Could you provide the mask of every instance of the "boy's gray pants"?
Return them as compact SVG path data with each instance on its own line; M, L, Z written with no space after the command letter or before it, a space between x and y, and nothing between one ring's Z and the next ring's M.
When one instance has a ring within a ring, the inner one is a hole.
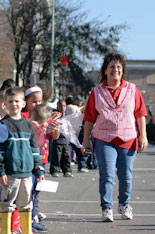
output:
M8 176L8 184L6 185L1 185L2 189L1 193L0 208L0 212L11 212L15 210L16 207L19 211L25 211L23 210L30 211L32 210L32 177L21 178L17 178L12 176Z

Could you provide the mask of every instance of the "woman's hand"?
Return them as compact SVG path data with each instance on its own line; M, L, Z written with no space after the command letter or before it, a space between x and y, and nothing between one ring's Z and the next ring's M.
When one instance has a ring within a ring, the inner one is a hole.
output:
M83 155L87 152L85 151L92 151L93 148L90 142L90 137L93 126L93 123L86 121L84 125L84 135L82 145L81 151Z
M81 151L83 155L88 151L92 151L92 149L93 151L92 146L89 139L87 140L86 140L82 142L82 146Z
M141 134L138 138L138 152L142 152L143 151L147 148L148 144L148 141L146 136L141 136Z
M138 152L144 151L147 147L148 145L148 143L146 131L146 120L144 116L141 116L143 117L137 119L137 124L139 133L138 142Z

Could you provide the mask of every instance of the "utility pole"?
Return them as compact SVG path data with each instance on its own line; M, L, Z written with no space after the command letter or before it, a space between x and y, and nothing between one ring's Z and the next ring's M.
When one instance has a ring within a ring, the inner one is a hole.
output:
M52 13L51 20L51 45L50 60L50 77L52 89L54 90L54 42L55 44L54 39L54 29L55 21L54 23L55 19L55 7L54 0L50 0L52 1L52 6L51 15Z

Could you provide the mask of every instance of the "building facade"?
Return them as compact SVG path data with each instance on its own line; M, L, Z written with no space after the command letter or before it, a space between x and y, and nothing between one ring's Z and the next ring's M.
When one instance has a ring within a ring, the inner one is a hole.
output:
M155 117L155 60L127 60L127 80L136 84L137 87L141 92L144 98L147 108L149 108L151 111L154 117Z

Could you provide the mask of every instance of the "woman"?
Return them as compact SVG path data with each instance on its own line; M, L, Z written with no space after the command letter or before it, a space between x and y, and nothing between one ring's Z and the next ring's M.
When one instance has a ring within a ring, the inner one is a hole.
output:
M82 150L83 154L91 147L89 139L92 130L93 128L93 136L95 140L95 149L99 166L99 187L102 211L102 218L103 222L113 222L113 188L115 173L115 166L117 169L117 174L119 182L119 188L118 203L119 201L118 211L121 215L122 219L133 219L133 213L132 208L130 205L129 206L132 188L132 173L136 152L142 152L148 145L146 134L146 124L145 122L146 110L143 98L139 91L135 85L124 80L125 76L125 62L124 58L121 54L113 53L109 53L105 57L101 70L101 83L94 88L90 94L88 100L85 110L84 117L85 124L84 127L84 137Z

